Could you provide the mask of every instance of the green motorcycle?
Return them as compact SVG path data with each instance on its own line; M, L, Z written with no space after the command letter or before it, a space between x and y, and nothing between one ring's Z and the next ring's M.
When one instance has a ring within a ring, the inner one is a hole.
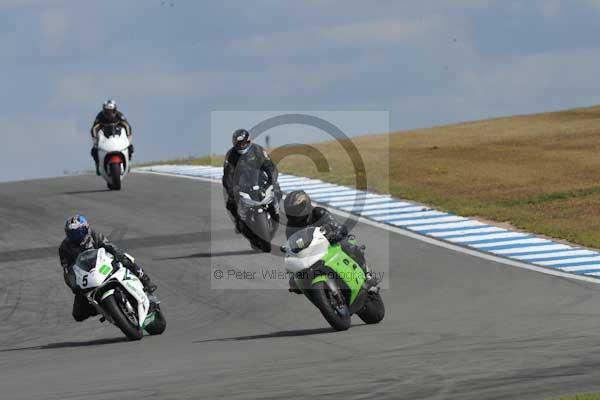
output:
M287 272L292 275L291 281L321 312L324 317L335 330L346 330L350 327L352 314L356 314L367 324L379 323L384 317L385 311L384 305L378 288L368 288L365 282L366 278L363 269L342 248L340 244L331 245L320 228L310 227L294 233L288 240L287 246L282 248L285 252L285 267Z

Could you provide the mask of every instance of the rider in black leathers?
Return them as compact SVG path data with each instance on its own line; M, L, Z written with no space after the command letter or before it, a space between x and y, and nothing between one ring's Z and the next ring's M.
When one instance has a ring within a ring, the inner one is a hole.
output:
M89 303L86 298L78 289L75 282L75 276L72 268L76 260L80 253L86 250L103 248L109 253L114 256L116 261L121 262L123 266L132 272L142 283L146 292L151 293L155 291L157 287L150 280L149 276L143 271L141 267L134 262L122 252L103 235L92 230L89 226L85 217L78 215L68 220L65 226L65 232L67 236L60 245L59 250L59 256L63 271L65 283L69 286L75 295L72 315L76 321L82 321L98 313Z
M353 236L349 234L346 226L337 223L332 214L326 209L322 207L314 207L308 194L300 189L289 193L284 201L284 208L287 220L286 237L287 239L296 232L307 227L320 227L331 244L341 243L342 250L355 260L356 260L365 273L367 280L367 285L373 287L377 285L377 280L367 266L365 256L365 247L357 245ZM290 279L290 291L299 293L299 290L295 287L293 279Z
M226 208L231 214L234 220L236 232L240 233L243 229L237 209L235 197L235 187L236 176L244 175L242 169L257 170L262 170L267 176L268 184L273 186L275 194L275 200L269 208L269 212L274 221L279 222L279 202L281 198L281 192L277 180L278 176L278 172L275 165L264 148L257 144L251 142L250 135L248 131L244 129L239 129L233 132L232 142L234 146L226 153L224 164L224 170L222 182L226 197Z

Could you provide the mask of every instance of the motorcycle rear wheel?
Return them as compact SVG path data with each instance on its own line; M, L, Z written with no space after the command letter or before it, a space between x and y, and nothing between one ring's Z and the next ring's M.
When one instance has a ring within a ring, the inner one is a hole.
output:
M152 335L159 335L163 333L166 329L167 323L163 313L161 309L158 306L155 312L155 319L149 325L145 327L146 332Z
M356 312L360 319L367 324L374 324L378 323L382 321L385 315L385 309L383 301L379 293L369 293L367 300L364 307L360 311Z
M113 182L108 184L109 189L118 191L121 190L121 168L120 164L112 163L110 164L109 165L109 175L112 181Z

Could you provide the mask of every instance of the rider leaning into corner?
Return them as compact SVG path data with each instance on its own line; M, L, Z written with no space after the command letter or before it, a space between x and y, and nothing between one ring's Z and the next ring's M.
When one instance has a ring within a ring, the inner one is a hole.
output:
M132 132L131 126L123 114L117 109L117 105L114 100L108 99L103 105L102 111L98 113L92 125L91 134L93 141L93 147L91 151L91 154L96 166L96 174L100 175L98 152L98 131L103 125L114 124L119 124L125 128L128 139L131 140ZM135 148L130 143L129 150L129 158L131 159Z
M343 251L355 260L356 260L365 273L366 278L366 282L370 289L376 287L378 283L377 279L366 264L365 253L365 246L357 246L354 236L349 234L346 226L337 223L332 214L326 209L322 207L314 207L308 194L300 189L289 193L284 200L284 208L287 220L286 238L288 238L298 231L308 227L319 227L324 231L324 235L332 245L339 243ZM290 281L290 292L301 293L292 278Z
M109 241L105 236L91 229L88 222L84 216L76 215L66 221L65 228L66 237L60 246L59 251L59 255L63 270L65 283L69 286L75 295L72 314L75 320L79 322L98 313L78 289L75 280L75 275L72 268L76 260L80 253L86 250L103 248L109 253L119 262L141 280L146 292L151 293L155 291L157 287L150 280L149 276L143 272L142 268L134 262Z
M270 158L266 150L256 143L252 143L249 132L244 129L239 129L233 132L232 141L233 147L226 153L224 164L224 171L222 181L226 199L226 208L231 214L234 220L236 232L241 234L243 227L237 209L234 190L236 175L242 175L240 171L236 171L237 168L256 170L263 170L267 176L269 185L273 185L276 199L269 208L269 212L274 221L279 222L279 201L281 198L281 192L277 181L278 173L276 166Z

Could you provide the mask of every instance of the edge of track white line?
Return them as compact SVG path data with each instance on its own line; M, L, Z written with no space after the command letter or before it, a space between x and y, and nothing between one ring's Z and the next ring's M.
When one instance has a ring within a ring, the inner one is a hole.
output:
M335 214L347 218L356 218L358 222L370 225L378 228L433 245L476 257L483 259L518 268L537 272L548 275L599 284L600 278L595 278L591 276L584 276L522 262L515 260L497 256L459 245L397 227L375 221L353 214L343 211L331 206L323 205ZM172 173L136 169L131 172L145 174L153 174L195 180L217 184L222 183L215 179Z

